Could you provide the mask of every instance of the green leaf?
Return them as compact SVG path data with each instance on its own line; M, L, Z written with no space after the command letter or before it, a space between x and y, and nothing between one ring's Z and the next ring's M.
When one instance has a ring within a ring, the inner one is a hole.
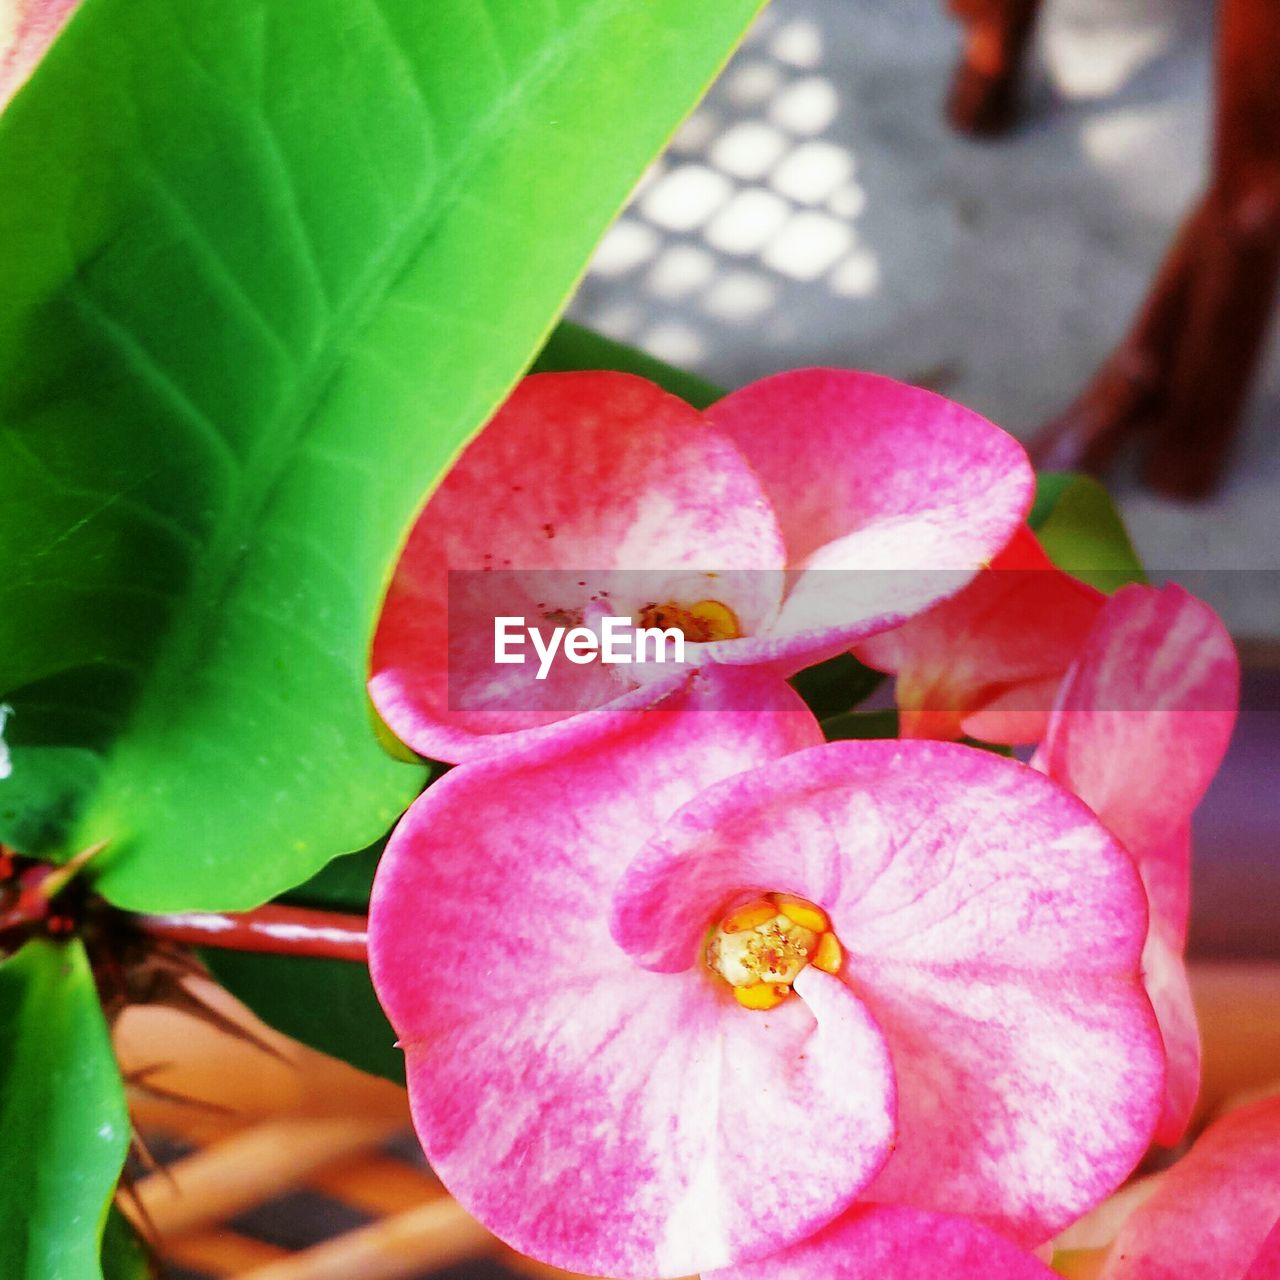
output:
M282 896L282 901L295 905L359 914L367 913L371 890L378 863L386 844L385 837L366 849L334 859L305 882Z
M1108 594L1129 583L1146 582L1146 576L1119 513L1106 489L1092 477L1067 473L1049 473L1039 477L1036 500L1029 521L1053 564Z
M364 684L368 638L395 552L430 484L502 399L544 338L602 229L728 53L761 0L310 0L87 0L0 124L0 686L30 743L96 751L102 768L72 792L51 784L61 819L30 824L57 834L40 851L57 857L106 839L94 876L110 900L133 909L243 908L270 898L342 851L367 845L417 793L423 771L383 754L370 727ZM12 783L32 798L53 758L30 755Z
M632 373L646 378L700 410L725 396L725 391L697 376L670 365L637 349L615 341L576 324L566 321L558 325L533 364L531 372L558 372L588 370L611 370Z
M404 1083L403 1055L395 1046L395 1035L380 1007L365 966L351 962L307 957L288 957L206 949L201 957L219 982L270 1025L312 1047L342 1059L363 1070ZM284 896L289 903L354 913L366 913L374 874L385 840L369 849L333 860L310 880Z
M403 1053L395 1047L396 1036L380 1007L366 965L328 958L267 955L207 949L200 956L216 979L269 1025L311 1047L344 1060L362 1070L404 1083Z
M820 721L849 711L870 696L887 678L884 674L865 666L850 654L843 654L804 670L791 677L790 682Z
M897 738L899 729L898 711L889 709L870 712L846 712L822 719L822 728L827 741Z
M87 958L79 941L61 944L36 939L0 965L0 1205L0 1274L7 1280L79 1280L100 1275L99 1248L110 1200L127 1150L130 1126L121 1082Z
M103 1280L151 1280L155 1272L146 1248L131 1225L117 1209L113 1207L108 1217L103 1238L101 1255Z
M1042 472L1037 474L1035 493L1032 507L1026 521L1034 531L1041 527L1060 499L1064 491L1080 478L1079 474L1071 472Z
M11 764L13 775L0 785L0 842L27 852L55 848L74 822L79 798L97 783L102 767L102 757L88 748L24 745L15 729Z

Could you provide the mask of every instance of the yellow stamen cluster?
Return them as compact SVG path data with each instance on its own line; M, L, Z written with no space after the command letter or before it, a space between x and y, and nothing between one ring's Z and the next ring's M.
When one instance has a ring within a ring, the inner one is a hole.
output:
M730 607L717 600L703 600L687 606L673 602L646 605L637 616L637 625L647 628L678 629L687 641L700 643L740 638L742 633L737 616Z
M736 908L709 934L704 957L709 968L732 987L737 1002L749 1009L766 1010L774 1008L790 995L795 978L809 963L829 973L838 973L843 961L843 953L826 913L812 903L789 895L770 894Z

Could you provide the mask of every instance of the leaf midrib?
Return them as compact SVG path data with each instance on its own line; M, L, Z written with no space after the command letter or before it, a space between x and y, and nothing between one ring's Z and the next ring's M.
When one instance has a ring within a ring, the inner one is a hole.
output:
M621 8L621 0L609 4L589 7L552 43L546 45L465 135L431 187L390 234L338 308L329 314L323 338L283 410L265 430L242 466L240 510L232 510L217 524L157 655L144 703L167 702L170 690L196 666L205 635L204 621L231 596L235 577L253 533L265 523L280 487L287 482L296 446L345 369L352 349L416 264L425 241L459 204L458 194L467 177L489 159L509 110L535 98L591 31L610 22ZM391 46L396 39L376 0L365 0L376 11ZM264 114L262 125L269 133L274 125ZM455 454L464 442L458 441L450 451ZM429 101L423 93L424 110L429 110Z

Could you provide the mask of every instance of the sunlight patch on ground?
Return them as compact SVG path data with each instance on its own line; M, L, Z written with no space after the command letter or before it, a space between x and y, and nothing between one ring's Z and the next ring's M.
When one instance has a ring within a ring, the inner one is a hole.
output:
M652 166L622 218L603 239L587 276L636 290L641 306L605 306L590 321L617 339L638 342L655 355L681 364L696 361L709 345L698 323L732 327L765 322L785 303L785 287L801 282L824 288L832 299L866 299L878 290L882 274L872 248L859 236L856 224L868 204L852 150L827 134L841 113L841 98L833 79L823 71L823 32L817 23L800 15L781 20L766 12L712 96L680 129L667 154Z

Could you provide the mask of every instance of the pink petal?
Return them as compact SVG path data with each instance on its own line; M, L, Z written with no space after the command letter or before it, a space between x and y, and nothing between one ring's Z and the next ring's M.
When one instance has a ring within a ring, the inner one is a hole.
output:
M15 29L8 46L0 50L0 109L2 109L27 79L77 7L79 0L24 0L18 0Z
M854 651L863 663L895 675L902 736L956 738L966 731L993 742L1035 742L1041 738L1061 680L1083 646L1103 602L1102 594L1054 567L1029 529L1022 525L1009 544L974 581L959 594L897 628L862 641Z
M980 741L1017 745L1038 742L1044 737L1052 708L1057 698L1062 677L1058 674L1039 680L1031 680L994 695L979 709L963 716L960 723L960 730L965 735Z
M866 975L856 988L885 1031L899 1087L899 1146L867 1197L970 1215L1029 1247L1042 1243L1115 1191L1147 1150L1159 1114L1163 1082L1163 1048L1150 1006L1135 985L1118 978L1073 984L1069 977L976 980L921 973L908 966L884 965ZM947 1099L943 1109L929 1108L924 1100L937 1096Z
M1022 447L1010 436L968 409L934 394L876 375L833 369L806 369L779 374L741 389L709 408L707 418L731 437L761 478L782 529L790 568L809 570L794 583L773 634L803 643L825 632L835 632L849 643L896 624L961 589L977 569L1001 551L1025 518L1035 480Z
M1239 693L1239 664L1231 638L1213 609L1174 585L1159 589L1129 585L1108 601L1063 689L1041 756L1043 769L1083 798L1135 856L1160 843L1185 824L1218 768L1234 725Z
M1130 1216L1117 1238L1102 1273L1102 1280L1255 1280L1276 1273L1276 1228L1280 1221L1280 1095L1233 1111L1208 1129L1187 1155L1167 1172L1155 1193Z
M1199 1086L1200 1044L1183 960L1190 892L1190 816L1222 759L1233 726L1239 687L1239 666L1232 641L1212 608L1173 585L1162 590L1133 586L1122 590L1107 603L1064 687L1035 764L1081 796L1125 844L1138 862L1150 898L1151 926L1143 967L1168 1051L1167 1095L1156 1139L1167 1146L1178 1142L1191 1116Z
M604 596L617 616L630 616L651 601L718 599L733 609L746 633L765 627L777 610L785 552L770 508L757 480L732 443L687 405L639 377L604 372L536 375L525 379L456 463L420 515L397 568L374 643L370 692L388 724L417 751L445 760L463 760L510 748L514 734L588 711L630 693L629 668L561 663L555 679L536 681L536 664L493 666L494 615L522 616L539 627L580 620Z
M1053 1280L1054 1273L1036 1258L972 1220L896 1206L875 1205L853 1209L809 1239L761 1262L741 1265L705 1276L703 1280Z
M1143 955L1143 973L1165 1044L1168 1061L1165 1105L1154 1139L1164 1146L1174 1146L1181 1140L1193 1113L1200 1086L1201 1044L1195 1009L1183 956L1186 942L1189 908L1191 834L1189 825L1185 825L1157 849L1149 850L1140 867L1150 904L1150 927Z
M1022 765L956 744L881 741L831 743L715 785L677 813L628 868L616 890L611 925L614 936L640 963L658 972L678 972L693 963L709 915L765 889L809 898L827 910L846 949L844 976L885 1031L899 1085L899 1147L870 1192L872 1198L974 1216L1028 1244L1043 1241L1118 1186L1146 1149L1157 1119L1163 1087L1163 1049L1137 973L1147 920L1145 895L1131 860L1079 800Z
M798 999L766 1016L745 1011L705 969L671 978L641 971L609 938L602 910L625 863L667 815L711 782L819 740L817 725L783 682L748 672L717 672L698 679L684 706L631 717L608 739L548 742L505 758L457 769L430 788L402 820L387 849L373 894L370 948L373 980L406 1051L415 1124L432 1165L467 1209L516 1248L571 1270L620 1275L680 1274L776 1249L810 1232L842 1210L882 1163L892 1141L893 1083L880 1034L854 994L837 981L815 972ZM728 707L748 703L759 711L690 709L694 698Z
M1167 1073L1164 1105L1154 1138L1160 1145L1173 1146L1180 1141L1191 1119L1199 1091L1201 1072L1201 1043L1196 1013L1183 956L1183 943L1170 938L1160 922L1154 918L1143 954L1142 964L1146 988L1153 1005L1166 1051Z
M1280 1280L1280 1218L1264 1243L1243 1280Z

